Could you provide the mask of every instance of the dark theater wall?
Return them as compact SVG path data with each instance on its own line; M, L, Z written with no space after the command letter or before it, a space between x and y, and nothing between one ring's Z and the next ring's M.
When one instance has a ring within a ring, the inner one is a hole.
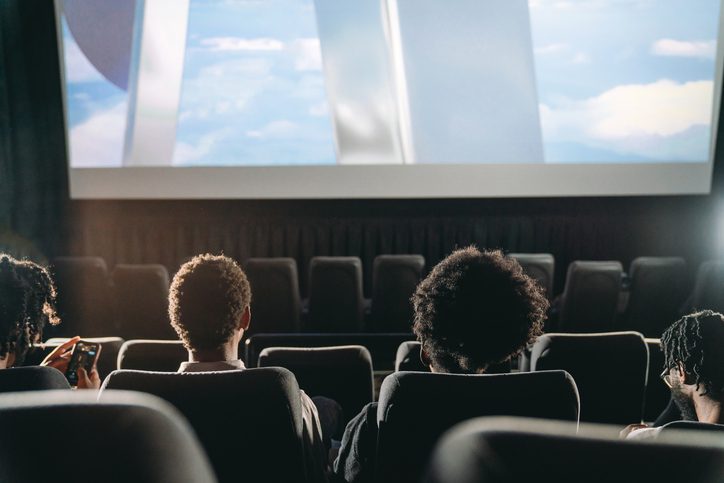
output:
M317 255L356 255L363 259L368 289L373 257L383 253L422 253L430 266L455 247L474 243L484 247L499 247L509 251L554 253L557 261L556 286L561 289L567 263L575 259L618 259L626 265L638 255L684 255L693 270L700 261L717 256L717 196L541 199L259 201L66 201L58 211L36 200L65 199L65 159L63 151L63 128L59 121L61 95L54 33L46 31L53 17L51 0L4 0L0 16L13 9L18 18L20 28L2 23L3 56L0 60L0 101L14 105L15 99L2 90L7 83L22 85L31 103L33 137L24 137L34 154L23 159L32 159L40 168L33 175L46 191L36 189L27 195L30 199L11 205L13 228L38 241L49 256L62 254L103 256L109 264L159 262L173 270L179 262L194 254L207 251L225 253L242 261L251 256L290 256L296 258L304 275L310 257ZM6 126L28 125L19 109L7 110L0 135L5 136ZM28 64L26 72L6 69L17 56L24 56ZM715 192L720 192L722 169L715 170ZM23 46L18 37L35 39L30 47ZM6 155L0 165L20 162ZM0 177L0 195L9 185ZM8 51L8 37L17 50ZM305 275L301 278L303 292L306 288Z

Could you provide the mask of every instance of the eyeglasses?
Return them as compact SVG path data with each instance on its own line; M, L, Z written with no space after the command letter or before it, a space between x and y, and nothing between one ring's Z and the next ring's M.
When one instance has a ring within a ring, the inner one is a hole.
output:
M665 368L663 372L659 376L669 389L673 389L673 385L670 379L671 375L670 373L671 369L672 368Z

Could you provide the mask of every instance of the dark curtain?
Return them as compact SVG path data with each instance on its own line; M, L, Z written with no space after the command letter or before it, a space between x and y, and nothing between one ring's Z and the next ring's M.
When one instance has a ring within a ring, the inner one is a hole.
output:
M0 243L6 249L13 249L24 254L33 254L32 244L45 254L59 248L63 209L67 195L67 175L59 66L53 0L0 0Z

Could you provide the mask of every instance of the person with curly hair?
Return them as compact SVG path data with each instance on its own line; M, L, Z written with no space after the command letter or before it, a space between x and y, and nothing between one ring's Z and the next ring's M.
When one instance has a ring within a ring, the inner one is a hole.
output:
M724 315L710 310L704 310L683 317L670 326L661 336L661 345L664 357L664 369L660 377L670 389L673 402L683 420L715 424L724 424L724 413L721 406L724 401ZM634 424L627 427L621 434L636 439L642 439L657 436L660 428L648 428L643 424Z
M188 351L188 361L181 363L178 372L198 372L244 370L245 366L238 353L238 347L251 322L250 306L252 294L247 276L235 261L228 257L204 254L195 257L181 266L172 281L169 294L169 313L171 324ZM314 401L300 389L305 447L309 469L316 481L324 481L327 467L327 450L323 442L322 423ZM325 398L320 398L325 404L334 402Z
M41 341L44 327L48 324L57 326L60 322L56 308L57 290L48 270L33 262L25 260L18 260L6 254L0 254L0 369L6 369L21 364L31 346ZM56 348L45 358L41 365L53 367L64 373L70 360L72 347L79 341L81 337L74 337ZM80 367L78 371L78 388L100 388L100 378L95 367L89 373Z
M508 361L541 334L549 304L540 286L524 273L519 263L498 250L480 250L472 246L454 252L440 262L418 286L411 300L414 308L413 331L421 343L421 358L433 373L484 374L489 366ZM354 482L373 481L373 458L377 437L376 415L378 403L370 403L347 426L334 467L334 473L337 481Z

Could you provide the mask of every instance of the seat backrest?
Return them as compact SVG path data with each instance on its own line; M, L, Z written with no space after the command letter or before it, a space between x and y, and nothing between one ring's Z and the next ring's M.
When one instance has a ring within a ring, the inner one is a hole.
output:
M28 391L55 390L70 389L71 387L64 374L58 370L54 368L42 366L29 366L27 367L22 367L0 370L0 393L23 392Z
M648 368L648 351L643 336L636 332L616 332L597 334L545 334L538 338L531 351L531 371L564 370L571 374L576 382L581 398L581 421L616 424L628 424L641 421Z
M84 341L100 344L101 350L97 364L97 368L101 379L105 378L111 372L117 369L117 360L119 352L124 342L123 338L117 337L97 337L93 338L83 338ZM40 364L48 354L58 346L66 342L69 338L51 338L41 345L34 348L30 359L26 359L26 362L32 364Z
M0 396L0 465L0 481L35 482L68 481L87 483L102 481L112 483L213 483L216 479L207 458L188 424L175 409L163 401L148 395L113 391L106 393L100 402L96 400L97 393L89 391L44 391L35 393L7 394Z
M165 266L156 264L133 265L127 264L120 264L115 267L111 275L114 305L117 324L123 336L128 339L166 339L173 338L175 334L169 323L168 312L169 274Z
M390 371L394 369L394 354L400 344L404 341L415 339L411 333L397 334L376 334L328 333L326 334L257 334L250 337L245 341L245 362L248 367L255 367L261 352L268 347L325 347L345 345L362 345L370 352L375 370L381 370Z
M282 368L255 369L200 373L167 373L121 370L112 373L103 383L101 397L106 389L132 390L153 394L173 404L189 421L206 451L220 481L305 481L305 471L302 446L302 411L298 385L292 373Z
M397 482L417 481L439 436L459 422L474 417L488 415L523 416L577 421L579 409L578 393L573 379L563 371L552 371L543 373L523 373L499 375L463 375L411 372L398 372L387 377L381 387L377 417L379 428L376 461L376 481Z
M724 312L724 262L711 260L701 264L697 272L695 284L691 299L692 307L694 311L709 309L718 312Z
M245 265L245 271L252 289L252 321L249 333L299 332L300 328L301 307L297 266L295 259L291 258L250 258Z
M590 428L582 425L577 435L575 426L545 421L505 418L479 418L460 424L444 436L437 445L424 481L428 483L525 482L540 481L562 483L607 483L611 482L632 483L663 481L683 481L695 483L711 483L724 480L724 445L710 437L704 442L682 431L675 432L674 437L640 441L624 441L617 437L618 428L602 427Z
M648 368L648 373L645 397L644 417L644 421L651 422L655 421L664 410L670 401L671 392L664 382L661 380L660 375L664 367L664 358L659 339L648 338L644 340L647 344L649 357Z
M277 366L289 369L295 376L301 389L311 396L323 396L335 400L343 409L345 422L357 415L365 405L373 400L373 367L370 353L365 347L357 345L347 346L312 348L298 348L280 347L266 348L260 353L258 367L270 367Z
M179 368L180 364L188 359L188 353L180 340L131 340L124 343L119 352L117 360L117 368L120 369L152 371L163 372L176 372Z
M517 260L526 274L538 282L540 286L544 289L547 297L552 297L554 288L555 259L552 254L511 253L509 256Z
M561 304L559 320L559 330L563 332L593 333L613 330L613 324L617 311L621 285L622 267L619 261L576 261L569 264L564 291L561 297Z
M335 332L362 332L363 314L363 304L362 267L361 260L357 257L313 257L310 262L309 271L309 318L306 331Z
M421 359L421 343L418 341L405 341L400 344L397 350L395 360L395 372L403 371L430 372L429 367L425 366Z
M666 328L677 319L678 312L686 296L686 263L684 259L679 257L639 257L632 261L629 270L629 276L631 280L630 294L626 311L626 329L639 331L647 337L659 337Z
M58 309L62 322L57 329L48 332L60 336L74 336L79 334L85 337L103 336L116 330L111 302L109 276L105 261L99 257L58 257L53 260L51 270L58 289Z
M413 313L410 299L421 279L425 264L425 258L420 255L380 255L374 258L373 271L373 289L371 310L372 318L371 322L373 330L379 332L410 332L413 320Z

